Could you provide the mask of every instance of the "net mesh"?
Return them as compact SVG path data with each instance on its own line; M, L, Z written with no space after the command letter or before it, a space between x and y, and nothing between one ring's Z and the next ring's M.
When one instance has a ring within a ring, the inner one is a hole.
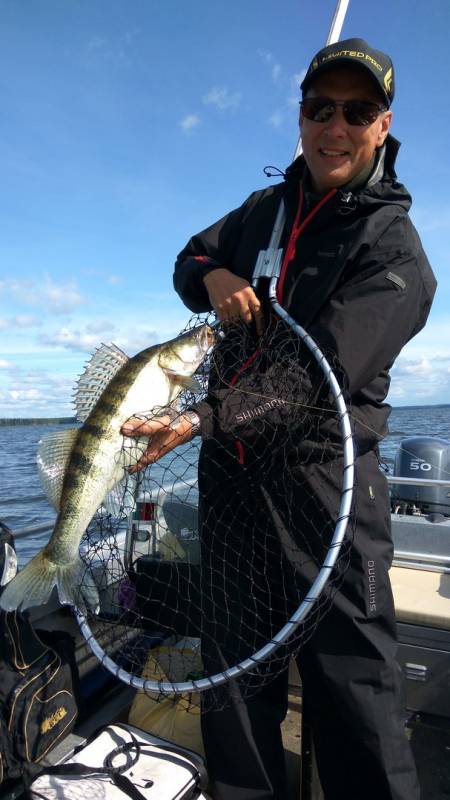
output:
M255 654L276 636L305 599L329 552L338 519L342 491L344 460L338 415L327 381L313 356L298 337L284 322L272 320L262 337L257 338L250 327L235 323L224 327L215 347L196 373L197 388L182 391L175 409L158 409L148 414L148 420L169 413L174 434L185 409L197 407L204 421L204 434L176 447L137 474L137 487L126 482L118 494L115 513L106 505L97 512L81 543L82 559L100 589L101 613L87 616L93 634L111 660L131 674L158 681L180 682L218 674ZM287 641L276 648L267 659L233 681L233 690L247 697L279 673L313 633L331 603L348 565L352 518L325 589ZM224 706L230 697L230 686L211 687L202 697L202 710ZM198 700L188 693L181 699L187 708L198 708ZM205 320L194 317L188 327Z

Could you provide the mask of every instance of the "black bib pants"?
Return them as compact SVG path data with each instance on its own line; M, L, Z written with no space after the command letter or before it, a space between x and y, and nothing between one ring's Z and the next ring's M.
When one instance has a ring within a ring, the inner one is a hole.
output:
M357 458L355 523L352 544L347 546L348 564L337 591L329 593L327 611L321 616L317 601L305 623L313 631L296 656L312 731L320 777L326 800L360 800L369 796L384 800L417 800L420 796L414 763L404 731L402 674L397 663L394 607L388 572L392 558L388 488L374 451ZM289 595L289 588L296 580L299 593L315 576L291 565L291 558L280 558L280 535L270 521L268 505L277 508L280 518L285 520L289 502L291 534L296 526L303 534L299 547L305 549L309 530L316 532L334 525L341 489L342 463L310 463L294 469L294 488L287 492L282 469L270 479L254 469L251 477L230 453L217 452L215 443L204 443L199 472L204 610L207 634L203 639L203 657L209 670L221 671L252 651L247 648L262 645L286 620L290 601L277 610L275 598ZM275 662L276 677L250 696L240 690L238 681L221 689L223 705L202 714L202 727L208 768L216 800L287 800L286 776L280 726L287 712L287 658L280 672L281 662ZM271 620L265 631L262 622L255 640L250 636L256 620ZM265 534L258 538L261 527Z

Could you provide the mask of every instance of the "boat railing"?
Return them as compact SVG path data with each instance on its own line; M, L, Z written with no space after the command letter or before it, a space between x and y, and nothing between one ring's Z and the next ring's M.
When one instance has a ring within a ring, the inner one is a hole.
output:
M450 556L439 556L428 553L421 553L396 550L393 562L393 566L436 572L443 574L450 574Z
M440 487L448 487L450 491L450 480L433 479L414 477L413 478L396 476L391 474L387 474L386 477L389 484L417 486Z
M54 524L53 522L48 522L50 523L43 524L24 527L25 528L14 529L13 533L15 540L27 538L28 536L32 536L36 534L39 534L52 531Z
M403 546L395 547L394 565L415 569L423 569L450 574L450 513L445 519L445 530L442 537L442 550L433 544L433 552L423 552L424 531L419 531L422 535L420 549L411 542L412 547L405 547L405 540L401 541ZM136 499L138 503L154 502L160 506L169 496L195 506L196 498L191 491L196 487L196 478L172 482L166 485L150 484L142 485ZM426 487L444 487L449 489L449 507L450 505L450 481L418 477L403 477L387 474L387 480L390 485L421 486ZM18 528L13 531L15 539L20 540L49 532L53 530L54 520L45 523Z

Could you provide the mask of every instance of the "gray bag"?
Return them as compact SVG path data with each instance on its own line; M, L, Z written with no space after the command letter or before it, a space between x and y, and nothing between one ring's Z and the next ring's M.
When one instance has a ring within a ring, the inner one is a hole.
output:
M83 747L68 761L48 769L31 783L30 792L33 800L79 800L83 798L94 798L104 800L191 800L204 798L202 792L206 787L207 779L203 759L198 754L131 726L123 724L106 726L96 737Z

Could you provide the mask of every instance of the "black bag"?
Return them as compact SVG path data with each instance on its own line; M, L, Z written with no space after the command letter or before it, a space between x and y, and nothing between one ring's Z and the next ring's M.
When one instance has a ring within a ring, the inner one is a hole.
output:
M32 774L35 765L71 731L77 717L77 702L74 689L73 670L74 658L71 666L67 653L74 648L72 637L67 634L41 632L39 637L33 629L27 616L16 612L0 613L0 783L19 778L25 770ZM42 641L43 635L51 640L51 647Z

